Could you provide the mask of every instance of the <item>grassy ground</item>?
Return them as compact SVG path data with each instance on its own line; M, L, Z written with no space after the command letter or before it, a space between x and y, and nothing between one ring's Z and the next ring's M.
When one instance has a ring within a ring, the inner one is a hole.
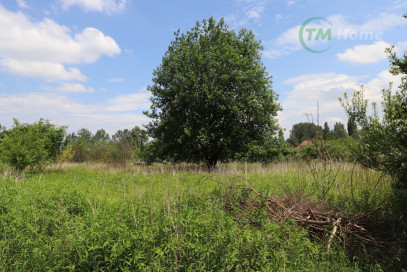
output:
M330 175L323 175L323 168L316 166L316 172L312 175L308 166L302 163L280 163L271 165L233 163L221 166L213 173L208 174L195 165L158 165L146 167L109 168L105 165L74 165L56 166L43 173L26 173L19 177L6 171L0 179L0 271L213 271L351 271L392 269L383 261L370 258L368 252L361 247L356 255L351 256L339 242L328 253L325 238L312 239L307 231L291 220L284 223L270 222L264 214L258 214L259 225L241 224L234 215L224 210L224 196L231 193L225 187L204 177L209 177L229 184L254 186L264 194L282 197L301 194L353 213L371 210L379 206L384 206L377 216L386 216L392 212L392 193L390 179L376 172L347 164L337 164ZM338 169L337 180L332 179Z

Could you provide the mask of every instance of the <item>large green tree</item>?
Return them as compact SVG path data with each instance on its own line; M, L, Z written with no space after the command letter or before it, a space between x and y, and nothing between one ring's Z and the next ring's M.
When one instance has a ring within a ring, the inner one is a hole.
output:
M277 96L272 89L272 81L261 61L262 46L251 31L244 29L236 33L228 28L223 19L218 22L212 18L196 23L195 27L183 34L178 30L162 60L162 64L153 73L153 85L148 87L152 94L151 112L145 112L153 121L147 126L149 135L155 139L156 149L161 158L173 161L205 161L209 169L213 168L217 162L241 157L250 152L251 146L258 146L278 132L278 126L275 117L281 106L276 102Z

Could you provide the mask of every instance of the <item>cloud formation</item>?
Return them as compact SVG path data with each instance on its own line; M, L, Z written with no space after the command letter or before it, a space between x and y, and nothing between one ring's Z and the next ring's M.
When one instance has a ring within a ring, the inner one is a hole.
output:
M13 12L6 9L0 4L0 64L5 70L18 75L41 78L48 81L61 80L76 80L83 81L87 78L76 68L65 66L68 65L86 63L91 63L97 61L102 55L113 56L122 52L114 39L105 35L97 29L93 28L86 28L81 32L73 34L71 29L65 26L61 25L50 19L45 19L39 22L35 22L21 12Z
M340 61L353 63L364 64L374 63L378 62L387 58L387 54L385 53L385 49L391 46L389 43L382 41L378 41L368 45L358 45L353 48L348 49L343 53L336 54Z
M391 44L383 41L378 41L374 43L366 45L358 45L352 48L346 49L345 52L337 54L338 60L345 62L361 64L367 64L376 63L382 60L386 60L388 56L386 52L385 54L385 49L391 47ZM400 42L395 47L396 51L401 51L407 47L407 42Z
M127 95L123 95L115 97L115 98L110 100L106 103L109 105L105 108L109 111L116 112L118 112L147 109L150 107L151 103L149 99L151 97L151 93L146 91L142 91L144 92L135 93Z
M304 114L313 114L315 123L319 103L319 122L321 126L326 121L330 122L332 127L333 122L339 122L346 123L347 118L342 108L339 103L338 98L343 96L344 92L353 93L354 90L360 89L361 84L364 84L365 96L371 101L381 101L381 90L388 87L390 81L394 83L394 86L398 86L401 81L400 76L394 76L387 71L389 70L384 70L375 76L372 80L364 83L362 77L353 76L331 72L314 74L306 74L286 80L283 83L294 86L286 98L281 103L283 107L283 111L279 113L278 119L282 127L286 128L285 135L287 137L293 124L308 121Z
M68 9L73 6L78 6L85 10L86 12L93 11L101 12L109 14L121 12L125 9L127 2L127 0L61 0L64 9Z
M71 93L90 93L94 92L94 89L91 87L87 87L81 84L77 83L64 83L57 87L46 86L42 87L43 90L47 90L60 92Z
M24 9L29 8L29 7L25 1L23 0L17 0L17 3L20 8Z
M267 4L270 0L236 0L235 2L238 4L239 8L232 14L225 16L225 19L232 28L239 28L247 25L251 22L258 22L263 16L266 9Z
M69 126L69 131L76 131L81 128L87 128L94 132L98 129L103 128L111 134L120 129L131 128L137 125L141 127L151 120L142 114L140 110L148 110L150 105L149 101L150 93L144 91L137 93L121 96L98 103L81 103L63 94L56 92L35 92L19 94L0 94L0 115L5 122L1 125L11 126L12 118L16 118L23 122L27 122L31 123L37 121L41 118L45 118L60 125L65 125Z
M32 61L20 60L6 58L2 60L1 59L0 63L3 67L3 69L11 73L27 77L40 78L47 81L57 81L61 80L65 81L74 80L80 81L84 81L88 78L82 74L77 68L70 68L66 69L62 64L53 62Z

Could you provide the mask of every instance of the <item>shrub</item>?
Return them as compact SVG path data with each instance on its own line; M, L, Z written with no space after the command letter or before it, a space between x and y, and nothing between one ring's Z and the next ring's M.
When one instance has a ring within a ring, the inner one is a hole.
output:
M46 120L41 119L37 122L33 124L20 123L15 118L14 122L14 126L9 130L5 132L0 142L0 160L19 171L23 170L28 166L41 169L52 162L60 152L60 151L65 134L65 127L57 127Z

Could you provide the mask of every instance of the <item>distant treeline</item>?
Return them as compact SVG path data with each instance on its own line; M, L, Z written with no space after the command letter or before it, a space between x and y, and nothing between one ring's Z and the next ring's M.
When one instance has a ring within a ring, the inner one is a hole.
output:
M146 131L137 126L132 129L119 130L111 136L102 128L93 133L85 127L73 133L66 133L66 127L59 127L46 120L42 119L32 124L22 123L14 119L14 124L9 130L0 124L0 158L3 163L9 165L21 171L27 167L41 169L50 163L77 162L96 162L114 165L124 165L130 163L141 163L166 162L155 149L153 141L149 141ZM299 123L294 125L290 133L290 137L285 141L281 131L278 138L274 138L260 146L254 147L246 154L241 155L233 160L241 160L263 162L269 162L274 160L297 159L305 156L313 158L318 157L312 145L304 146L297 151L296 147L303 141L311 141L317 132L322 132L335 159L347 159L351 157L350 146L357 142L349 136L342 123L336 123L334 129L330 131L327 123L322 127L309 123Z

